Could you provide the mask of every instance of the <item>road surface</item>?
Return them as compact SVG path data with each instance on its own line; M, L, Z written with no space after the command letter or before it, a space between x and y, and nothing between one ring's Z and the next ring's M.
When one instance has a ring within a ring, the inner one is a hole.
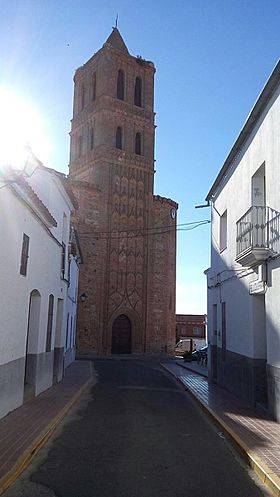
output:
M159 363L146 360L107 359L94 361L98 381L76 409L76 413L68 418L57 434L35 459L30 467L4 495L8 497L260 497L269 494L250 477L248 470L222 435L184 389L162 369Z

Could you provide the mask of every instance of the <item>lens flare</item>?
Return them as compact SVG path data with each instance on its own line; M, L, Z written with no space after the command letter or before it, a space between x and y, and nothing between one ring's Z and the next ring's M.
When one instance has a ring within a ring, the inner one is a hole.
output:
M46 162L50 154L51 148L47 138L46 125L43 120L30 101L20 95L0 86L0 165L9 165L16 169L21 169L24 165L26 154L26 147L30 147L36 156Z

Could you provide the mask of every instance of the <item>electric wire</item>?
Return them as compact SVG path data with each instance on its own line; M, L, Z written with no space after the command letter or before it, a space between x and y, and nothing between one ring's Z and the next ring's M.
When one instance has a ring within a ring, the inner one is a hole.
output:
M168 225L158 226L143 228L124 228L118 231L124 233L122 232L131 231L137 231L140 229L143 231L153 230L157 229L174 228L175 224L170 224ZM199 223L204 223L206 224L211 222L208 220L201 220L199 221L184 223L180 223L176 225L176 227L181 226L188 226L195 225ZM109 234L112 232L110 231L103 231L99 233L101 234Z
M177 228L176 225L172 225L152 228L134 228L119 230L114 230L111 232L100 232L100 233L92 231L90 232L83 232L79 229L79 236L81 237L88 236L100 240L110 240L114 239L115 240L127 238L128 239L139 237L146 237L157 236L168 233L175 232L190 231L199 227L211 223L208 219L194 223L184 223L180 226L186 226Z

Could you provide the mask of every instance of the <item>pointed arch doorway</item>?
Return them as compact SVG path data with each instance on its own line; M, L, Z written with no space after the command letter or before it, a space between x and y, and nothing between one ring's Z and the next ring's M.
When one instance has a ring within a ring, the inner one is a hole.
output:
M131 323L129 319L125 314L120 314L114 321L112 327L112 333L111 354L131 354Z

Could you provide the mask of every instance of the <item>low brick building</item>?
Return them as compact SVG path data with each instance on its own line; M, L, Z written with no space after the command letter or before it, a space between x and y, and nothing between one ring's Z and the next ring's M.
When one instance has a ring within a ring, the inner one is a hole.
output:
M79 204L75 222L78 227L84 262L81 272L79 294L82 299L79 304L78 323L78 351L79 355L122 353L172 353L175 342L175 285L176 263L176 218L177 204L169 199L154 195L154 136L155 132L154 113L154 64L139 57L131 56L117 28L114 28L104 45L89 61L77 70L74 79L74 108L71 131L70 176Z
M176 341L178 341L182 338L202 339L206 339L206 315L194 315L176 314Z

